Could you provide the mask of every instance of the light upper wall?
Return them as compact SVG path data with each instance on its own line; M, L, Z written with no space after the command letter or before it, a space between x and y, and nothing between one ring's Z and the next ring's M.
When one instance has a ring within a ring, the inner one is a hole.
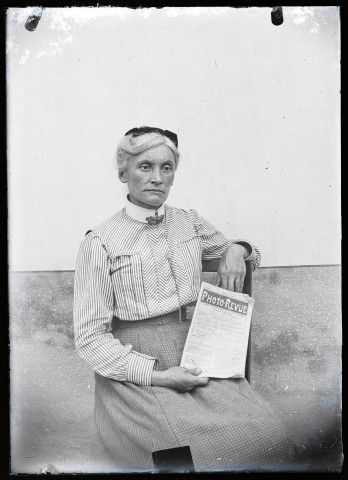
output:
M15 270L73 270L79 245L85 232L105 219L123 206L126 192L112 164L116 146L123 133L133 127L144 125L157 126L177 132L182 158L168 202L179 207L196 209L229 237L251 239L262 251L262 266L340 264L340 76L339 11L337 7L283 7L284 23L278 27L271 24L271 8L174 8L134 10L122 8L79 8L45 9L36 31L28 32L23 26L32 9L7 9L8 160L10 241L10 269Z

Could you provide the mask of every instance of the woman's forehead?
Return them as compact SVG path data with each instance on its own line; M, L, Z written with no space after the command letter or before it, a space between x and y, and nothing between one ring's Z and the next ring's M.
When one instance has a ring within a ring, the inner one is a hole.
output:
M158 146L151 149L145 151L136 156L135 159L136 162L141 161L147 160L150 161L171 161L175 163L175 156L172 150L166 145L163 144Z

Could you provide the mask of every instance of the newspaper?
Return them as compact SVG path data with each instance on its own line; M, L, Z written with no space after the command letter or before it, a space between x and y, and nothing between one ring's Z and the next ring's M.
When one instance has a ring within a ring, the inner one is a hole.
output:
M201 288L184 348L180 365L189 368L201 367L202 371L200 376L222 378L243 378L245 374L245 367L249 335L252 311L255 300L248 295L229 291L202 281Z

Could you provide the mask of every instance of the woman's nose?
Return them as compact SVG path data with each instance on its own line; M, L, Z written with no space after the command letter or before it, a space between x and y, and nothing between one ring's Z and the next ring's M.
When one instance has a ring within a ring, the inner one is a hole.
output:
M152 174L152 179L151 177L152 182L157 183L162 183L162 177L160 169L153 169Z

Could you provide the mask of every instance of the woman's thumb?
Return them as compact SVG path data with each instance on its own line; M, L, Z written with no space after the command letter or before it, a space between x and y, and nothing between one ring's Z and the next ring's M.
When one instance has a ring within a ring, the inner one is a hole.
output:
M191 374L195 376L199 375L202 371L201 368L197 367L196 368L190 369L189 370Z

